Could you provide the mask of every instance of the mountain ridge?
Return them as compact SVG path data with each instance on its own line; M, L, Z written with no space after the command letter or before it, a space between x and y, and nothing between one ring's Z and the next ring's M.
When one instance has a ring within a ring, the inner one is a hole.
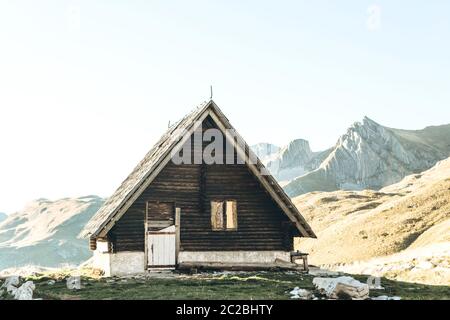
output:
M79 232L100 207L105 200L93 195L76 198L64 198L53 201L43 198L29 202L22 210L9 215L4 221L0 222L0 265L0 269L31 264L49 267L56 267L62 264L78 264L91 257L87 240L76 238Z
M439 161L450 156L450 124L435 126L429 126L419 130L412 130L398 129L386 127L366 116L359 122L355 122L339 138L334 146L323 151L315 152L310 151L308 140L298 139L294 140L287 146L270 155L270 161L261 160L284 188L287 194L292 197L314 191L354 190L371 189L377 190L391 184L398 182L407 175L420 172L429 169ZM290 147L293 143L300 140L304 143L292 151ZM290 152L295 155L289 157Z

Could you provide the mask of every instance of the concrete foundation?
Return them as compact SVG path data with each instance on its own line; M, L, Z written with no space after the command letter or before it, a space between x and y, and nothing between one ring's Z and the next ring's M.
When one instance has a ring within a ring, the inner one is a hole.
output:
M243 264L247 263L252 264L269 264L274 263L278 260L290 262L290 251L179 251L178 263L214 263ZM104 271L104 276L123 276L143 273L146 272L146 264L144 252L128 252L108 253L108 244L97 242L97 248L94 252L93 259L93 267Z
M124 252L112 253L102 252L95 250L93 257L93 267L104 271L104 276L123 276L144 273L145 271L145 265L144 252Z
M179 263L190 262L204 262L215 263L219 262L224 263L274 263L277 259L290 262L290 252L282 251L180 251L178 259Z

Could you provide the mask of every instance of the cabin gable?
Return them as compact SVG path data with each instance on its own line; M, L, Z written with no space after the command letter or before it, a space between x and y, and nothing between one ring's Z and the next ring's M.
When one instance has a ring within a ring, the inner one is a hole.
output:
M221 155L224 164L184 164L178 165L170 161L115 224L108 234L112 247L113 252L130 251L144 251L145 247L146 218L149 204L164 203L173 203L173 209L181 208L180 251L213 251L254 250L258 251L271 250L292 250L292 237L299 234L289 219L268 193L258 180L250 171L246 164L238 164L238 151L234 150L234 164L226 164L225 154ZM237 213L237 228L233 230L213 230L211 219L211 201L235 201ZM209 116L202 124L203 130L217 127ZM191 158L196 152L193 135L190 140L191 146ZM211 143L204 141L201 152ZM225 149L227 141L223 141Z

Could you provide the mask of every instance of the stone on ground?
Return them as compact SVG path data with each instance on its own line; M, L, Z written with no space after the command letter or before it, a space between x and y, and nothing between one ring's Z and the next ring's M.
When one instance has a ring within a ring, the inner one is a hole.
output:
M401 300L401 298L397 296L390 297L385 295L381 295L383 296L373 297L372 296L371 300Z
M291 294L291 299L297 299L308 300L313 298L313 294L309 291L304 289L300 289L299 287L296 287L291 291L288 293Z
M33 282L31 281L27 281L21 286L17 289L14 295L14 299L19 300L33 300L33 292L35 288L35 286Z
M81 289L81 277L79 276L75 276L67 278L66 283L68 289L73 290L77 290Z
M347 276L342 276L335 278L323 278L317 277L313 279L313 283L320 292L326 296L331 299L344 299L361 300L369 298L369 286L356 280L351 277Z
M8 294L14 295L20 282L20 277L18 276L11 276L7 278L3 284L0 288L1 289L5 288Z

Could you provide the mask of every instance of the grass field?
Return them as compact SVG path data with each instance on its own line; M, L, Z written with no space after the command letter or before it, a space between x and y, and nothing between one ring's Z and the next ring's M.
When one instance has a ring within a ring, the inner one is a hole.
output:
M236 299L250 299L254 300L267 299L277 300L282 299L290 299L289 291L298 286L303 289L314 290L312 283L313 276L295 272L247 272L245 273L203 273L190 275L176 273L156 274L145 277L96 279L91 277L82 277L82 289L76 291L68 290L65 281L62 277L40 276L28 278L36 283L35 298L56 300L61 299L86 299L90 300L131 299L213 299L217 300ZM370 296L375 297L380 295L399 296L404 300L411 299L443 299L450 300L450 287L415 284L394 281L382 278L381 284L386 290L371 290ZM368 277L360 276L353 276L364 283ZM55 284L49 286L48 281L53 278L57 280ZM318 292L314 294L319 297Z

